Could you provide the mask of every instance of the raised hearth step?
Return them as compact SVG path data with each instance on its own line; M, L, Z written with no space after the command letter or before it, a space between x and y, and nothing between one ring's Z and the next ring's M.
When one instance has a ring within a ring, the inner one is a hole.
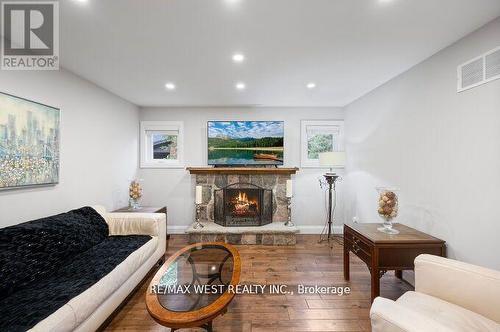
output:
M189 243L204 242L224 242L232 244L252 244L275 245L292 245L296 244L296 235L299 231L296 226L289 227L280 222L274 222L267 225L256 227L224 227L212 222L204 222L204 228L194 229L192 224L186 231L189 236Z

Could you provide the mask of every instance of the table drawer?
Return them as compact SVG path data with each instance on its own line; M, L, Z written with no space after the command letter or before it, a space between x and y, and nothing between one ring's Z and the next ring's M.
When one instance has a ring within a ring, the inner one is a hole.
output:
M356 233L349 232L345 235L344 239L345 239L349 240L352 244L356 246L356 245L363 250L368 253L371 253L371 246L360 237L355 234Z
M354 242L353 241L348 239L349 238L344 238L344 242L346 243L347 247L348 250L352 252L368 265L372 264L371 263L371 252L370 250L366 250L362 247L365 247L359 244L363 242L358 241Z
M421 254L429 254L438 256L442 256L442 245L425 245L427 246L422 245L418 247L414 247L384 248L379 248L379 267L390 269L397 267L402 267L406 269L414 269L414 261L417 256Z

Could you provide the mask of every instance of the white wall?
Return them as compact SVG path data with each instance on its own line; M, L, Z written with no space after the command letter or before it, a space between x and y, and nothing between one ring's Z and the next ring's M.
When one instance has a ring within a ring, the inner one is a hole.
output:
M399 187L401 204L399 221L441 238L447 241L449 257L493 268L500 269L500 242L497 238L500 234L500 80L460 93L456 93L456 69L458 65L495 47L500 46L500 18L492 22L351 104L345 109L348 161L346 217L351 218L356 215L364 222L377 221L375 186L384 185Z
M230 108L143 108L141 112L141 120L159 120L184 121L185 158L187 166L197 166L206 165L207 159L206 124L208 120L285 120L285 166L294 167L300 167L300 120L313 119L343 119L343 111L338 108L242 108L238 109ZM141 169L139 175L144 181L144 192L143 203L154 205L167 205L169 209L169 232L182 232L194 219L194 178L184 169ZM293 178L295 182L295 190L292 211L294 222L305 232L320 233L325 220L324 193L319 187L318 178L325 171L320 169L301 169ZM337 215L340 221L343 215L340 203Z
M74 208L97 203L105 205L108 209L127 204L128 181L135 176L137 170L138 126L138 108L108 92L66 71L0 71L0 91L56 107L61 109L61 120L60 183L56 186L0 191L0 228L9 225L65 211Z

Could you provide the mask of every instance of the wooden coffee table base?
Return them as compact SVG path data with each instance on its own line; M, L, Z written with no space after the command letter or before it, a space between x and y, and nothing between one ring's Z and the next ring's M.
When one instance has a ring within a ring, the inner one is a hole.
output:
M211 320L199 326L195 326L197 327L205 329L208 332L213 332L213 320ZM225 308L221 313L220 311L219 316L221 316L227 313L227 308ZM172 328L171 330L172 332L180 329L184 329L186 327L181 327L183 328ZM193 327L191 326L190 326L188 327Z
M205 329L208 332L213 332L212 321L210 321L206 323L201 326L198 327ZM173 328L172 327L171 332L179 330L179 328Z
M414 270L414 259L421 254L430 254L445 257L446 253L445 241L436 238L401 224L395 224L394 228L400 231L400 234L394 235L383 233L377 230L380 224L369 223L367 224L344 224L344 280L350 280L349 261L349 252L353 253L364 262L366 263L371 274L371 302L380 294L380 278L389 270L395 270L396 277L402 279L402 270Z

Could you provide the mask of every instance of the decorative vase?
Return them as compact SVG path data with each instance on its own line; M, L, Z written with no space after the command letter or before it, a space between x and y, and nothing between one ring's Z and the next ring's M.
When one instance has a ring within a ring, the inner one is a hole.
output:
M140 209L141 205L140 207L139 199L137 199L129 198L129 209L134 210Z
M398 204L399 206L397 191L396 189L387 188L383 187L375 188L379 194L378 203L378 212L379 216L383 219L383 227L378 228L379 231L389 234L397 234L400 232L393 228L393 221L398 215Z
M135 179L130 182L129 191L129 208L135 210L140 208L140 206L139 201L142 196L142 188L140 182L140 180L135 180Z

